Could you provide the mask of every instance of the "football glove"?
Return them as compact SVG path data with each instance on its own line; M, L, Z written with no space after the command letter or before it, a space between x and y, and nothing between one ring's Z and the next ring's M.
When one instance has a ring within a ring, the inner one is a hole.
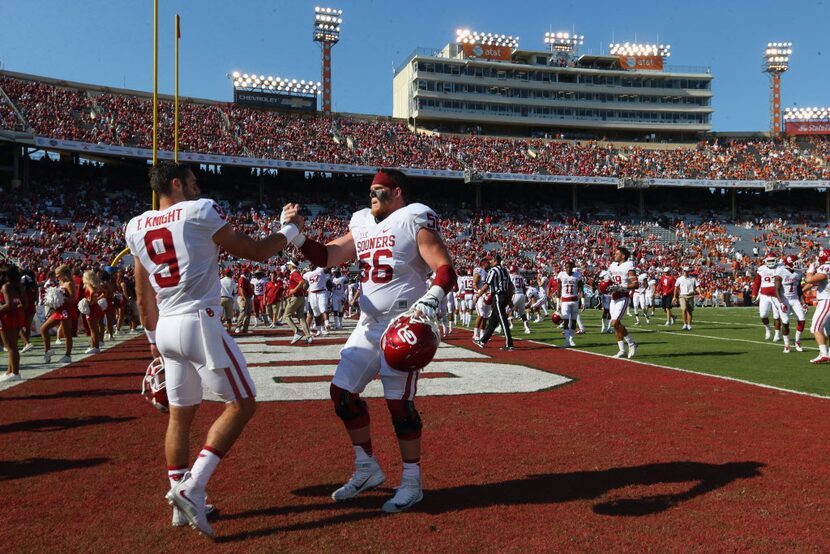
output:
M419 311L424 318L431 321L435 319L435 313L446 294L440 286L432 286L427 293L415 302L412 306L410 312Z

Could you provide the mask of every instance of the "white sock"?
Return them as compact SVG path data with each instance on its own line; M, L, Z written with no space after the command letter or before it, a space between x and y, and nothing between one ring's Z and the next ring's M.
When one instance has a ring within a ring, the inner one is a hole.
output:
M358 445L352 445L355 453L355 459L357 463L366 462L371 460L373 456L369 456L365 451L362 446Z
M776 330L774 334L774 338L780 338L780 331Z
M796 343L800 342L801 334L801 332L796 330L794 339Z
M771 330L770 326L768 324L764 324L764 329L765 327L766 332L770 332Z
M785 347L789 347L790 342L789 339L789 335L784 335L783 338L783 343Z
M631 335L626 335L624 338L625 342L630 346L634 345L636 343Z
M625 345L624 347L625 341L621 340L620 340L618 341L617 342L619 351L624 351L625 349Z
M192 467L191 472L194 482L198 487L205 488L209 479L216 468L221 458L217 451L203 447Z
M828 347L825 343L825 345L819 345L820 355L824 357L828 357Z
M420 462L411 463L403 462L403 469L402 478L414 478L420 480Z
M168 466L168 476L171 489L172 488L179 483L184 474L186 473L187 469L186 467L182 467L172 468Z

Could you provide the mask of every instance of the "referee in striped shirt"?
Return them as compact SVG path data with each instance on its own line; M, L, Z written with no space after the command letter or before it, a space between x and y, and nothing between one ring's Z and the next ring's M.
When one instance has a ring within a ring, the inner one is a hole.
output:
M478 291L476 299L488 292L492 292L493 304L493 313L489 319L486 330L479 340L474 342L483 349L499 324L505 336L505 345L502 350L510 351L514 350L512 337L506 312L512 305L512 299L514 291L514 287L507 270L501 264L501 256L497 254L492 257L493 264L487 275L486 282Z

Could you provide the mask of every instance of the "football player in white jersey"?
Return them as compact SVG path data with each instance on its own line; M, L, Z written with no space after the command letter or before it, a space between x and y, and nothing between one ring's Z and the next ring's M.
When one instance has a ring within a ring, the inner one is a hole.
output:
M794 344L797 351L803 352L800 340L805 324L806 317L802 299L803 295L801 286L802 274L795 266L798 257L791 255L782 258L779 273L781 280L781 289L779 293L781 300L781 319L784 348L783 353L790 353L789 332L789 321L791 316L796 317L796 328Z
M621 321L630 300L630 294L637 286L637 274L633 262L629 261L630 253L627 248L619 246L614 254L614 260L608 270L611 277L612 284L609 290L611 294L610 314L612 327L617 338L618 352L614 357L620 358L626 356L625 345L628 345L627 358L633 358L637 349L637 345Z
M764 260L764 265L757 268L752 290L753 302L759 304L759 314L765 329L765 340L769 340L771 336L771 330L769 324L769 313L772 312L775 334L772 341L776 342L780 340L781 321L780 317L781 309L781 300L779 294L781 287L781 278L779 274L778 261L775 256L767 255Z
M324 267L315 267L313 264L308 271L303 274L303 278L308 284L308 303L314 319L311 329L315 336L319 334L328 335L329 322L327 320L327 313L329 301L329 275Z
M217 204L209 199L198 199L200 191L194 173L185 165L163 161L151 169L151 186L159 198L159 210L150 210L130 220L126 228L126 241L135 259L136 290L141 322L145 329L153 358L163 358L169 413L165 450L171 488L166 497L174 507L173 526L189 525L211 537L213 532L206 516L206 485L221 458L231 447L255 412L255 388L242 353L221 323L220 286L217 274L219 247L237 257L264 261L283 249L287 242L299 235L303 222L296 205L287 205L283 210L284 226L276 233L258 241L234 230ZM223 414L211 425L204 445L191 468L188 463L191 424L201 401L203 384L225 401Z
M635 320L635 325L640 325L640 311L642 311L646 321L646 323L650 323L649 315L647 309L647 301L646 301L648 286L648 276L646 272L642 272L637 276L638 284L633 295L633 305Z
M331 299L332 313L334 320L334 329L338 330L342 329L343 311L346 299L348 284L348 277L343 275L339 266L332 269L331 284Z
M458 286L459 310L461 314L461 324L467 326L471 324L472 320L474 291L473 284L473 277L468 274L468 270L462 269L461 274L458 278Z
M492 295L486 294L478 297L478 301L474 301L477 315L473 332L473 341L478 340L484 333L488 319L492 313ZM488 272L491 266L490 258L485 258L481 260L481 265L473 269L473 284L474 300L477 295L478 291L486 282Z
M811 329L819 349L819 355L809 362L816 364L830 363L830 353L828 353L827 334L830 321L830 288L828 280L830 276L830 250L824 248L819 254L816 265L810 267L806 272L805 283L802 290L805 293L815 286L817 304L811 325Z
M336 414L343 420L355 452L356 469L350 480L331 495L335 501L345 501L384 482L385 476L373 454L371 442L369 413L365 402L359 396L369 382L379 373L403 461L403 474L396 494L382 506L385 512L399 512L409 508L422 499L420 464L422 423L414 402L419 372L398 371L389 367L379 346L379 342L389 323L403 313L415 312L430 320L457 280L449 253L440 236L438 216L428 207L418 203L407 204L406 176L398 170L382 169L375 176L369 190L371 207L355 212L352 216L347 234L324 245L300 234L295 243L312 263L323 267L341 265L357 258L361 268L362 292L360 298L361 318L344 347L330 389ZM433 285L427 290L426 279L431 270L435 275Z
M526 283L525 279L518 271L518 267L512 264L509 268L509 275L514 287L514 292L512 300L513 308L509 316L510 328L512 329L514 316L520 318L523 323L525 333L530 335L531 331L528 324L528 318L526 312L526 305L527 301L526 290Z
M558 291L560 303L560 315L563 321L563 328L565 347L572 347L576 346L573 340L577 325L577 320L580 310L580 306L584 306L581 275L578 273L574 272L574 263L569 260L565 262L565 269L556 276L559 283Z
M610 288L612 284L611 280L611 276L609 272L605 270L602 270L599 275L598 293L599 293L602 311L601 318L601 334L609 334L613 332L611 325L610 307L611 305L611 296Z
M653 316L655 312L654 305L654 297L656 289L657 281L652 272L650 271L647 278L647 285L645 298L646 304L646 318Z

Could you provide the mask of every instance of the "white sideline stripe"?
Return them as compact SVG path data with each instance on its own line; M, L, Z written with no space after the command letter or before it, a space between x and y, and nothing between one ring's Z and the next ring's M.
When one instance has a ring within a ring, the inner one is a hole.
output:
M830 396L789 389L750 381L738 378L713 374L647 362L643 362L635 359L619 358L615 358L611 355L608 355L575 348L566 349L586 354L647 366L665 369L706 377L736 382L757 387L803 396L822 399L830 399ZM517 339L525 341L554 348L558 348L554 345L530 339Z
M42 346L37 346L31 350L20 355L20 366L22 379L18 381L6 382L0 382L0 391L7 390L33 379L65 367L71 364L59 364L55 362L48 364L43 363L43 351ZM88 338L85 334L74 338L72 357L74 363L79 362L95 355L93 354L84 354L83 350L88 349ZM106 341L102 348L102 353L114 346L143 335L144 334L125 334L121 333ZM65 344L55 345L53 337L52 342L53 361L59 359L63 356ZM5 357L6 352L0 352L0 356Z

